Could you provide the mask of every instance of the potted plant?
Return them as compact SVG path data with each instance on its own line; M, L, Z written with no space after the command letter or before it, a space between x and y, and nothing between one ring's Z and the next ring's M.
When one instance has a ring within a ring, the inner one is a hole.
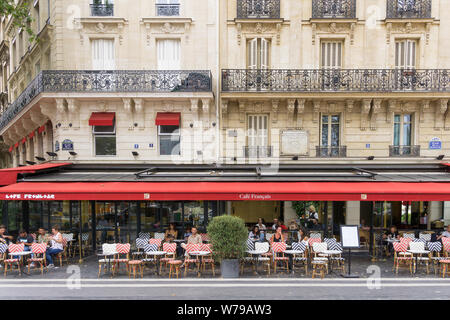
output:
M239 259L245 254L246 246L246 241L248 237L248 231L243 220L238 217L225 215L223 216L214 217L207 227L207 231L211 242L215 258L220 262L221 268L221 273L223 278L235 278L239 277Z

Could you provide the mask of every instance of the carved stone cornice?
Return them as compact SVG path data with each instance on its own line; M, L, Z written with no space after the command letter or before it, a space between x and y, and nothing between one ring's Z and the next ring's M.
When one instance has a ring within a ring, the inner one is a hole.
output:
M173 17L157 17L153 18L141 18L141 24L146 28L146 33L147 45L150 45L150 41L153 34L155 36L162 35L175 34L184 35L187 42L189 39L189 33L191 26L193 22L191 18Z
M336 19L331 21L328 19L311 19L312 35L312 44L315 45L317 36L320 35L327 35L331 34L346 35L350 38L350 44L353 45L354 43L355 32L357 20L355 19Z
M94 36L111 35L117 35L119 38L119 43L122 44L123 42L123 30L126 25L128 25L128 20L123 18L107 17L91 17L87 18L82 18L74 19L74 23L75 27L79 29L81 46L84 44L84 35Z
M347 123L351 123L352 122L351 113L353 112L354 106L354 100L346 100L346 113L347 111L346 121Z
M380 99L374 99L373 101L373 105L370 117L370 129L373 131L377 129L377 125L376 122L378 113L381 111L381 104L382 100Z
M236 19L234 22L236 26L237 38L238 45L240 46L243 35L254 37L258 35L268 38L269 37L274 38L277 45L280 45L281 35L281 31L283 24L289 24L289 22L285 22L284 19Z

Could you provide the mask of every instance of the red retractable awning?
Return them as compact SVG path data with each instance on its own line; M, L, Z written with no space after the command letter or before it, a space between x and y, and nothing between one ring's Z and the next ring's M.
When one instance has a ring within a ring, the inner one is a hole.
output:
M20 167L0 169L0 186L15 184L17 181L17 175L24 173L34 173L38 171L54 168L71 165L71 163L46 163L42 164L34 165Z
M375 182L102 182L64 182L60 183L34 182L23 182L0 188L0 200L42 200L46 199L61 200L105 200L144 201L156 200L161 201L194 200L268 201L419 201L450 201L450 183L435 183Z
M157 113L155 124L158 126L162 125L166 125L179 126L180 124L180 113Z
M112 126L114 125L115 113L113 112L93 112L89 120L89 125L92 126Z
M15 146L11 146L9 149L10 154L11 153L14 147Z
M16 143L14 146L14 148L18 148L19 147L19 143Z
M26 143L26 137L24 137L21 141L21 143L22 145Z
M33 138L35 135L35 131L32 132L28 135L29 139L33 139Z

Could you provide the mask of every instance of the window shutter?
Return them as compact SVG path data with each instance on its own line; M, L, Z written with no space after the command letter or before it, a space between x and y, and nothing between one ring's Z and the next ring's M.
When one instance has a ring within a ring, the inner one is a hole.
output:
M110 70L115 69L115 61L114 44L114 40L106 39L97 39L92 41L92 66L94 70Z
M261 38L261 48L260 53L261 69L268 69L269 67L269 41L263 38Z
M92 68L95 70L103 70L103 62L101 58L102 52L101 53L102 45L102 40L100 39L98 40L92 40Z
M333 68L337 69L342 67L342 42L323 42L321 48L322 52L321 57L322 67L325 68Z
M256 38L249 41L248 52L249 50L248 57L248 68L251 69L257 69L257 38Z

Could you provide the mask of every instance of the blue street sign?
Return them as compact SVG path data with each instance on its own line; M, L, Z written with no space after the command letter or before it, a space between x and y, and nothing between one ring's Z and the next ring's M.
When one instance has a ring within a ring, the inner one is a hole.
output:
M135 144L134 147L134 149L139 149L139 144Z
M432 150L441 150L442 148L442 142L440 138L436 137L435 137L431 139L429 143L429 149Z
M73 151L74 149L74 145L73 141L69 140L70 139L65 139L62 143L62 150L67 151Z

